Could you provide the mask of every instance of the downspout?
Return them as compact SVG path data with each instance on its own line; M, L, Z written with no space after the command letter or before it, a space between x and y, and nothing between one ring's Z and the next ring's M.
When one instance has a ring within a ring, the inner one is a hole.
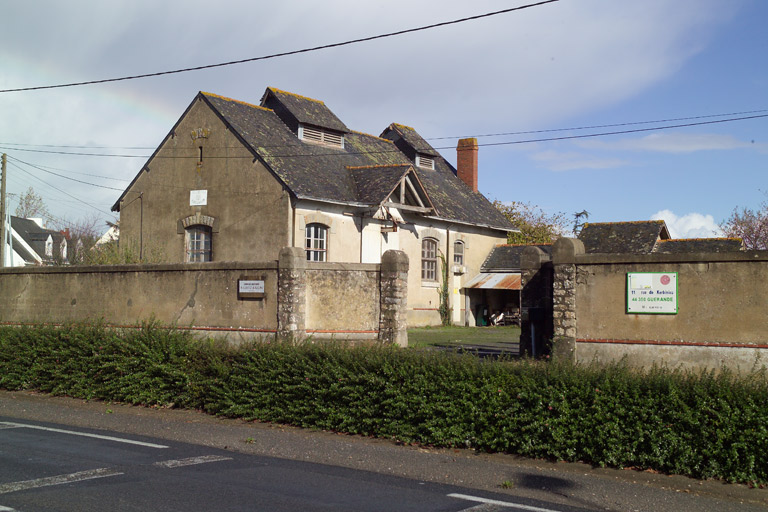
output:
M139 261L143 263L143 191L139 194L140 204L140 250Z
M363 245L364 239L363 235L364 225L364 213L361 212L359 216L360 218L360 247L359 262L363 264Z
M290 238L290 246L295 248L296 220L296 211L297 207L293 200L291 202L292 214L290 224L291 233Z

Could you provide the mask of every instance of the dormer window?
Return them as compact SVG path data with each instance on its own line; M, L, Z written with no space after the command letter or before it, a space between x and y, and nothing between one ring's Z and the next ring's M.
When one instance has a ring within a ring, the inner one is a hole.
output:
M344 147L344 138L343 134L329 131L324 129L305 125L300 125L298 135L300 139L307 142L342 148Z
M428 169L433 170L435 169L435 165L434 158L424 155L417 154L415 161L416 166L419 167Z

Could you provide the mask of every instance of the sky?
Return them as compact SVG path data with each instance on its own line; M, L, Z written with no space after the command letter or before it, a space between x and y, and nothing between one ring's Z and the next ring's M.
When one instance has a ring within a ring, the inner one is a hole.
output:
M56 219L68 223L114 221L113 204L200 90L256 104L269 86L322 100L350 129L378 135L393 121L413 127L455 165L457 138L475 136L479 143L479 190L491 200L527 202L550 214L589 211L589 222L665 219L673 237L720 236L719 225L737 208L757 208L768 199L768 20L768 3L763 0L563 0L458 24L315 52L186 73L84 86L0 93L0 151L8 154L9 207L13 214L20 194L32 186ZM268 2L256 0L205 2L194 0L36 1L3 4L4 27L0 32L0 90L122 77L246 59L398 31L535 3L531 1L349 1L345 0ZM645 131L585 137L589 135L632 130Z

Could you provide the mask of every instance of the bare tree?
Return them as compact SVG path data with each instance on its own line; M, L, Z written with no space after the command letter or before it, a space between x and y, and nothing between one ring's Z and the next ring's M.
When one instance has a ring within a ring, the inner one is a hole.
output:
M747 250L768 250L768 201L764 201L757 210L753 210L748 208L734 209L730 217L720 225L726 237L736 237L741 238Z
M53 219L48 210L42 197L34 192L33 187L29 187L26 192L19 196L19 203L15 211L15 216L23 218L42 218L46 224L51 222Z

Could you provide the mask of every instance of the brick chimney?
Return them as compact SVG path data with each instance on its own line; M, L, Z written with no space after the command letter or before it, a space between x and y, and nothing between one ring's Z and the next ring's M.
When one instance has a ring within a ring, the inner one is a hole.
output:
M476 138L467 138L458 140L457 151L457 176L468 186L475 192L478 192L478 144Z

